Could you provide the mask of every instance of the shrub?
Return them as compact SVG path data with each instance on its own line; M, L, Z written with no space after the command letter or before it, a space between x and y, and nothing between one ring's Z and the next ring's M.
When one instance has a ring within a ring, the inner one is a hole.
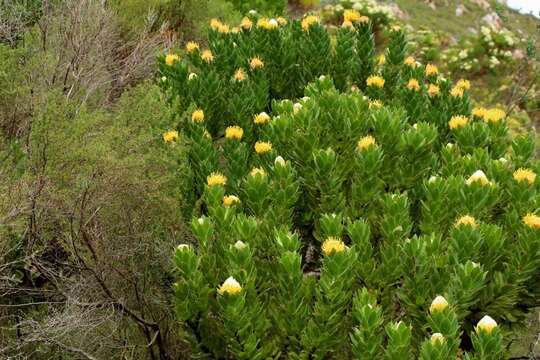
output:
M340 28L334 43L316 17L308 16L300 20L287 22L261 18L244 19L242 28L226 32L225 25L213 20L208 51L191 45L185 54L160 58L161 84L179 117L173 127L180 135L166 134L172 157L177 143L186 144L194 177L192 190L201 205L190 225L196 241L179 245L174 255L178 277L174 287L177 317L181 324L181 337L190 343L192 356L212 356L216 358L254 359L284 356L288 358L453 359L463 352L466 359L498 359L504 357L503 333L506 340L537 300L540 251L538 205L538 162L533 160L534 142L530 136L508 137L505 113L499 109L471 108L469 96L470 83L463 79L454 84L440 76L434 64L423 65L409 57L404 33L398 26L391 29L384 63L375 60L370 22L360 18Z

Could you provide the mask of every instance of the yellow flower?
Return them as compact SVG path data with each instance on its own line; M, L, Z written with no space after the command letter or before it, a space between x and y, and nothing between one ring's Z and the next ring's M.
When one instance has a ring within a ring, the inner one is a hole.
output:
M283 17L278 17L277 20L279 24L279 25L283 26L287 25L288 21Z
M250 68L253 70L257 69L262 68L264 67L264 63L259 57L255 57L250 60Z
M478 323L475 329L478 334L480 331L484 331L488 333L491 333L495 327L496 328L498 326L495 320L490 317L491 316L485 315Z
M343 241L337 238L333 237L328 237L323 243L321 247L322 253L326 256L328 256L335 252L341 252L345 250L346 246Z
M223 197L223 205L227 207L229 207L235 204L240 203L240 199L237 196L233 195L227 195Z
M255 150L257 154L262 154L270 152L272 149L272 145L270 142L258 141L257 141L254 146Z
M448 307L448 303L446 299L442 296L436 296L434 300L432 302L430 306L430 313L432 313L442 311Z
M471 84L469 80L464 79L461 79L457 82L456 86L465 90L469 90L471 86Z
M222 186L226 184L227 180L227 178L222 174L218 172L214 172L207 176L207 185L210 186L220 185Z
M376 146L376 143L375 138L370 135L369 135L360 139L357 144L357 148L360 152L361 151L368 149L368 148Z
M451 96L455 98L458 97L460 98L463 97L464 93L464 89L460 87L456 86L455 86L451 89L450 94Z
M529 213L522 217L522 219L523 223L530 228L535 229L540 229L540 217L532 213Z
M227 127L225 131L225 135L226 139L228 139L241 140L243 136L244 131L243 130L241 127L234 125L236 126L231 126Z
M486 113L484 117L484 121L488 123L493 122L491 123L496 123L503 119L506 115L506 113L502 110L497 108L493 108L486 111Z
M395 32L400 31L401 31L401 26L397 25L393 25L391 28L392 31L397 31Z
M240 68L236 70L234 74L234 79L239 82L244 81L246 79L246 75L243 69L241 68Z
M427 76L436 75L438 74L438 70L437 66L434 65L430 63L428 63L425 68L425 75Z
M469 121L470 120L466 117L462 115L458 115L456 116L452 116L451 120L449 122L449 128L452 129L456 129L461 128L467 125Z
M170 130L172 131L168 131L163 134L163 138L165 142L175 142L177 141L179 136L178 131L174 130Z
M180 60L180 57L176 54L167 54L165 60L166 65L170 66L174 64L173 63Z
M440 94L440 90L439 86L432 84L431 83L428 87L428 94L430 97L434 97L439 95Z
M378 65L384 65L386 63L386 59L384 54L380 54L382 55L379 55L378 60Z
M276 20L272 19L269 20L268 18L262 18L257 21L257 27L267 30L272 30L277 28L278 27L278 23Z
M472 115L479 118L485 119L485 117L487 113L487 109L483 107L474 107L472 111Z
M214 30L218 30L218 28L222 25L221 21L215 18L212 18L210 21L210 27Z
M230 29L228 25L226 24L222 24L217 28L218 32L224 34L228 34L230 31Z
M475 228L477 225L475 218L469 215L464 215L457 220L455 224L456 227L463 226L469 226Z
M241 22L240 26L245 30L250 30L252 28L253 24L251 20L249 18L245 17L244 17Z
M370 19L368 18L370 17L364 16L360 16L360 17L357 22L362 23L368 23Z
M435 333L431 335L430 340L431 344L435 345L444 343L445 341L445 340L444 336L440 333Z
M359 21L361 17L360 13L355 10L351 9L346 9L348 10L345 10L343 15L344 19L344 21L349 21L353 23Z
M312 15L308 15L301 21L301 25L304 31L308 31L312 25L320 23L319 22L319 18L316 16Z
M237 34L241 31L239 27L236 26L232 28L231 31L232 33Z
M208 63L212 62L214 59L214 57L211 51L207 49L201 53L201 59L207 62Z
M226 293L229 295L235 295L241 292L242 288L240 284L239 284L232 276L225 280L225 281L217 290L218 294L223 295Z
M262 168L253 168L250 173L250 176L254 177L256 176L260 176L265 177L266 175L266 171Z
M476 170L466 181L466 185L470 185L475 182L480 182L481 185L487 185L491 184L484 172L481 170Z
M199 46L198 43L191 41L186 44L186 51L189 53L191 53L195 51L199 50Z
M192 114L192 121L198 123L205 121L204 120L204 111L200 109L196 109Z
M413 91L417 91L421 88L420 87L418 80L414 78L411 78L408 82L407 87L409 90Z
M354 26L352 22L350 21L345 20L344 22L343 20L342 27L352 29L354 29Z
M520 168L513 173L513 178L518 182L519 182L525 181L532 185L535 181L536 175L532 170L521 168Z
M404 60L404 64L411 67L416 67L416 61L413 56L409 56Z
M379 88L383 88L385 83L385 79L380 76L375 75L371 75L366 79L366 83L368 87L374 86Z
M369 101L369 109L375 108L376 109L380 109L383 105L381 101L379 100L372 100L374 101Z
M253 120L255 124L263 124L267 123L270 119L270 117L266 112L262 112L262 113L255 115L254 120Z

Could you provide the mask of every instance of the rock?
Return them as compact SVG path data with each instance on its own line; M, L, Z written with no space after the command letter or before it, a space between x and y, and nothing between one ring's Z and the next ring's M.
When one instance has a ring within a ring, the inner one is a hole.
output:
M403 10L395 3L393 3L388 5L387 5L393 15L398 19L405 20L409 19L409 15Z
M490 26L496 28L501 28L502 26L502 22L499 16L495 12L491 12L482 17L482 21L486 23Z

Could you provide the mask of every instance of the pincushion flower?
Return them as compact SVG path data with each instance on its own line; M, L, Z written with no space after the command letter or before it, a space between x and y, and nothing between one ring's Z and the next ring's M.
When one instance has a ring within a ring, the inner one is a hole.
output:
M442 296L441 297L440 295L435 297L430 306L430 313L433 313L442 311L448 307L448 303L446 299Z
M498 326L496 321L486 314L478 323L475 329L478 334L481 330L487 333L490 333Z
M277 165L282 166L286 166L286 162L282 156L277 156L275 159L274 163L277 167Z
M244 132L242 128L238 126L234 125L235 126L228 126L225 131L225 135L226 139L237 140L241 140Z
M257 154L262 154L270 152L272 149L272 145L270 142L258 141L257 141L254 146L255 150Z
M468 118L462 115L458 115L456 116L452 116L451 120L449 122L449 128L453 130L456 129L465 127L468 124L469 120Z
M213 53L210 50L206 49L201 54L201 59L208 63L212 62L214 59Z
M254 120L253 120L255 124L259 124L259 125L267 123L270 119L270 117L266 112L262 112L256 115L255 114Z
M438 74L438 70L437 66L434 65L430 63L428 63L425 68L425 75L428 76L436 75Z
M177 141L179 136L178 131L174 130L172 130L164 133L163 136L164 141L169 143L171 142L175 142Z
M279 24L278 23L275 19L262 18L257 21L257 27L266 30L272 30L278 28Z
M342 26L343 28L347 28L353 30L354 30L354 26L352 22L350 21L343 21Z
M429 84L428 89L427 91L429 96L432 97L438 96L440 94L440 90L439 86L433 84Z
M451 96L455 98L459 98L463 97L464 93L464 89L460 87L456 86L455 86L451 89L450 94Z
M355 10L351 9L346 9L343 15L344 21L349 21L353 23L359 21L361 17L360 13Z
M204 111L200 109L196 109L192 114L192 121L198 123L200 123L204 121Z
M491 184L484 172L481 170L477 170L466 180L466 184L469 185L473 183L478 182L482 185L487 185Z
M456 86L463 89L464 90L469 90L471 86L471 84L469 80L464 79L460 79L456 84Z
M188 53L192 53L200 49L198 43L191 41L186 44L186 50Z
M223 284L217 290L218 294L222 295L226 294L231 295L235 295L239 294L242 290L242 288L240 284L231 276L231 277L227 278Z
M475 227L477 226L476 219L473 217L469 215L465 215L456 220L455 227L463 226L461 225Z
M264 64L262 60L258 57L255 57L250 60L250 68L253 70L259 69L264 67Z
M333 237L328 237L323 243L321 247L322 253L326 256L328 256L335 252L341 252L345 250L346 246L343 241L337 238Z
M417 91L420 89L420 85L417 79L413 78L410 78L407 84L407 88L412 91Z
M487 113L487 109L483 107L474 107L472 111L472 115L479 118L484 119Z
M243 242L239 240L234 244L234 248L238 250L243 250L248 247L247 246L244 242Z
M532 184L535 182L536 174L531 170L523 168L520 168L513 173L513 178L518 182L526 182L530 184Z
M176 249L179 251L186 251L191 249L191 246L188 244L182 244L178 245Z
M212 18L210 21L210 26L212 30L218 30L218 28L222 25L221 21L215 18Z
M535 229L540 229L540 216L538 216L532 213L529 213L522 217L522 219L523 223L530 228Z
M357 148L359 151L363 151L371 147L375 147L376 145L376 143L375 138L370 135L363 137L359 140L357 144Z
M283 17L279 17L278 16L277 21L280 26L283 26L287 25L288 21Z
M218 172L214 172L207 176L207 185L211 187L214 186L218 186L216 185L222 186L226 184L227 180L227 178L222 174Z
M386 58L384 54L380 54L382 55L379 55L378 60L378 65L382 65L381 66L385 64L386 62Z
M240 199L237 196L233 195L227 195L223 197L223 205L227 207L231 206L235 204L240 203Z
M506 114L503 110L496 108L491 109L487 110L484 116L484 121L488 123L496 123L503 119L506 115Z
M246 78L246 76L245 71L241 68L240 68L235 71L234 76L235 81L241 82L245 80Z
M250 172L250 176L254 177L256 176L260 176L265 177L267 175L265 170L262 168L253 168Z
M380 109L383 105L381 101L379 100L373 100L375 101L370 101L368 106L369 106L370 109L374 108L375 109Z
M217 29L219 33L226 34L228 34L230 31L229 25L225 24L221 24Z
M165 61L166 65L171 66L175 63L173 62L179 61L180 57L176 54L168 54L167 56L166 54Z
M430 340L431 344L435 345L444 343L445 341L445 340L444 336L440 333L435 333L431 335Z
M252 28L253 24L253 23L249 18L245 17L241 20L241 22L240 26L245 30L250 30Z
M376 75L370 75L366 80L366 82L367 86L371 87L373 86L374 87L383 88L385 83L385 79L380 76Z
M303 18L301 22L301 25L304 31L308 31L311 27L312 26L319 23L319 21L320 21L318 17L313 15L309 15Z
M416 67L416 61L413 56L409 56L404 60L404 64L411 67Z

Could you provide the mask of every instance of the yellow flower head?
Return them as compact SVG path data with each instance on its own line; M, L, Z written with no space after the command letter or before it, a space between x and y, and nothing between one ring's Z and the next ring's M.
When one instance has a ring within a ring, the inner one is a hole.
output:
M407 86L408 89L412 91L417 91L420 89L420 85L417 79L413 78L409 79Z
M200 123L204 121L204 111L200 109L196 109L192 114L192 121L198 123Z
M253 120L255 124L259 124L260 125L267 123L270 119L270 117L266 112L262 112L262 113L255 115L254 120Z
M288 21L283 17L278 17L277 20L278 24L282 26L283 26L287 25Z
M452 116L451 120L449 122L449 128L452 129L456 129L465 127L468 124L469 120L466 116L460 115L456 115L458 116Z
M222 186L226 184L227 180L227 178L222 174L218 172L214 172L207 176L207 185L210 186L220 185Z
M312 15L308 15L301 21L301 25L304 31L308 31L312 25L317 24L318 24L320 20L319 19L317 16Z
M496 123L503 119L506 115L506 113L502 110L497 108L493 108L486 111L486 113L484 117L484 121L488 123Z
M465 90L469 90L471 86L471 84L469 80L464 79L461 79L457 82L456 86Z
M259 57L255 57L250 60L250 68L253 70L257 69L262 68L264 67L264 63Z
M333 237L328 237L323 243L321 247L322 253L326 256L328 256L335 252L341 252L345 250L346 246L343 241L337 238Z
M253 168L250 173L250 176L254 177L258 176L265 177L267 175L265 170L262 168Z
M536 175L532 170L521 168L520 168L513 173L513 177L517 182L521 182L524 181L530 183L528 184L533 184L535 181Z
M464 89L460 87L456 86L455 86L451 89L450 94L451 96L455 98L459 98L463 97L464 93Z
M523 215L522 221L524 224L530 228L535 229L540 229L540 217L532 213L529 213L524 216Z
M253 24L253 23L249 18L245 17L244 17L241 22L240 26L245 30L250 30L252 28Z
M220 20L215 18L212 18L210 21L210 27L214 30L218 30L219 27L223 25L222 24Z
M475 329L478 334L481 330L487 333L491 333L495 327L496 328L498 326L495 320L490 317L490 316L486 315L479 321Z
M357 22L362 23L368 23L370 21L369 17L365 16L360 16L360 17Z
M346 9L348 10L345 10L343 15L344 19L344 21L349 21L353 23L359 21L361 17L360 13L355 10L351 9Z
M395 32L401 31L401 26L397 25L393 25L391 28L392 31L397 31Z
M475 218L469 215L465 215L456 220L455 227L464 226L469 226L475 228L477 225Z
M169 143L170 142L175 142L177 141L179 136L178 131L174 130L172 130L164 133L163 136L164 141Z
M379 100L372 100L374 101L369 101L369 109L373 109L372 108L376 109L380 109L383 105L381 101Z
M438 70L437 66L434 65L430 63L428 63L425 68L425 75L428 76L436 75L438 74Z
M246 79L246 75L244 70L241 68L240 68L236 70L234 74L234 79L239 82L244 81Z
M223 295L226 293L229 295L235 295L239 294L242 290L242 288L240 284L233 277L229 277L217 290L218 294Z
M345 28L346 28L354 30L354 26L352 22L350 21L345 20L344 22L343 20L342 27Z
M208 63L212 62L214 59L213 52L212 54L211 50L205 49L201 54L201 59Z
M233 195L227 195L223 197L223 205L227 207L229 207L235 204L240 203L240 199L237 196Z
M442 344L446 341L445 340L444 336L440 333L435 333L431 335L430 340L431 344L435 345Z
M479 118L484 119L487 113L487 109L483 107L474 107L472 111L472 115Z
M232 33L237 34L241 31L240 27L235 26L235 28L234 26L231 30Z
M264 18L262 18L257 21L257 27L263 29L268 30L272 30L277 28L279 24L278 23L276 20L272 19Z
M444 297L439 295L435 297L430 306L430 313L433 313L445 310L448 306L448 302L447 301Z
M174 64L174 62L179 61L180 59L180 57L176 54L168 54L167 56L166 54L165 61L166 65L170 66Z
M384 54L380 54L382 55L379 55L378 60L378 65L382 65L381 66L385 64L386 62L386 58Z
M272 149L272 145L270 142L258 141L257 141L254 146L255 150L257 154L262 154L270 152Z
M466 184L469 185L473 183L478 182L482 185L490 185L491 183L488 179L484 172L481 170L477 170L466 180Z
M385 79L380 76L374 75L370 75L366 80L366 82L367 86L371 87L372 86L380 88L383 88L385 83Z
M225 24L221 24L218 28L218 32L224 34L228 34L230 32L230 28L229 25Z
M186 44L186 51L189 53L193 53L195 51L199 50L199 46L198 43L191 41Z
M404 64L411 67L416 67L416 61L413 56L409 56L404 60Z
M439 86L432 84L431 83L428 87L428 94L430 97L434 97L439 95L440 94L440 90Z
M369 135L360 139L357 144L357 148L359 151L363 151L371 147L377 146L376 145L376 143L375 138L370 135Z
M234 125L236 126L228 126L225 131L225 135L226 139L239 140L241 140L243 136L244 131L243 130L241 127Z

